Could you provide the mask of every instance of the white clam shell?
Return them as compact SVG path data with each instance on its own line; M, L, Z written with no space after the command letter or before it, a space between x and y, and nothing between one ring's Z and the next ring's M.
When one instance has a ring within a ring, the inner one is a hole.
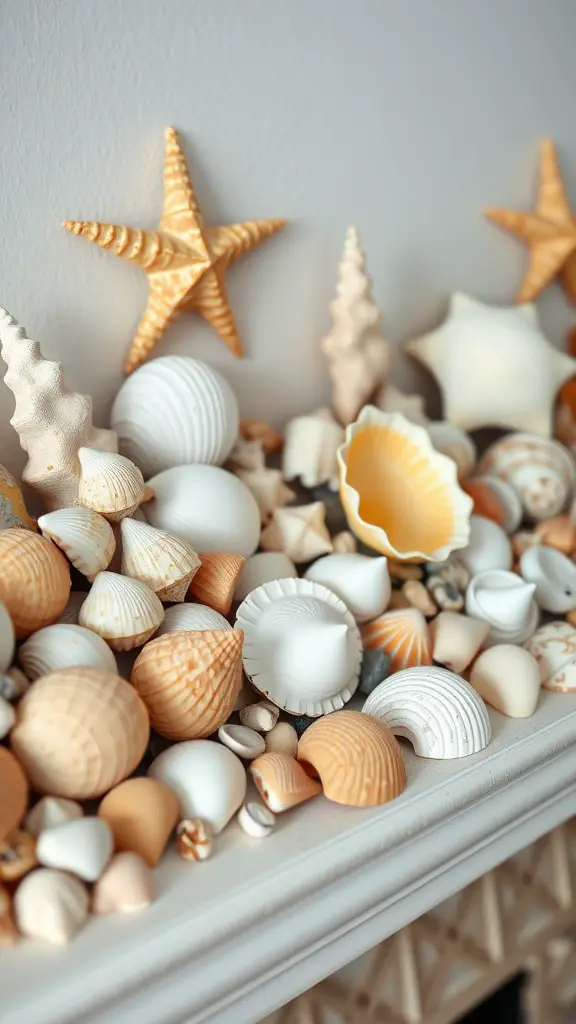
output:
M416 754L423 757L442 759L460 758L480 751L490 742L491 726L484 704L472 687L464 679L446 669L433 666L420 666L399 671L382 682L370 694L362 710L378 719L396 735L407 738L412 745Z
M494 646L482 653L473 665L470 676L470 683L483 699L502 713L510 717L523 718L531 716L535 712L540 690L540 678L538 665L534 657L524 648L514 645L504 644Z
M179 603L166 609L164 619L155 636L182 631L228 630L232 629L230 623L218 612L205 605L194 603Z
M117 521L132 513L141 503L144 497L145 487L141 471L128 459L120 455L87 448L80 448L78 454L81 470L78 492L78 499L80 504L101 514L112 521Z
M143 582L105 571L98 574L87 597L80 610L79 617L80 625L87 627L104 638L114 650L130 650L135 647L143 645L154 633L164 618L164 609L158 597Z
M282 579L263 585L251 593L239 607L235 625L244 631L243 659L245 672L256 688L279 707L296 714L321 715L341 708L350 698L358 686L362 656L362 641L354 618L344 603L327 587L307 579Z
M353 554L332 554L322 557L312 564L305 573L304 577L324 585L334 592L345 604L359 624L374 619L384 612L390 600L391 592L391 584L386 557L372 557L355 553Z
M238 434L239 416L237 400L228 382L215 370L201 361L184 356L169 356L158 358L144 365L126 379L115 399L111 415L113 429L117 432L120 451L131 458L147 477L172 467L196 463L222 464L231 452Z
M574 493L576 477L576 464L570 452L561 444L553 439L529 433L512 433L497 441L487 449L480 463L480 472L497 475L511 484L520 496L526 517L537 521L550 518L560 513L567 505Z
M159 755L151 765L148 774L170 786L178 796L182 815L186 818L200 818L208 822L215 834L219 834L241 805L245 797L247 784L246 773L241 761L231 750L219 743L208 740L192 740L175 744Z
M38 869L27 875L19 885L14 898L14 912L19 931L27 937L41 939L57 945L65 946L87 922L89 913L89 896L85 885L77 878L65 872L51 869Z
M564 613L576 608L576 564L562 553L550 547L537 545L525 551L520 560L520 572L526 582L536 584L535 598L541 609L555 613Z
M166 530L189 541L199 553L227 552L248 556L254 553L258 545L260 534L260 513L255 499L244 483L232 473L213 466L200 464L173 467L152 478L148 483L155 495L154 499L146 503L144 510L148 522L152 525Z
M526 650L535 658L539 668L541 683L544 688L557 692L576 692L576 628L565 620L549 622L539 628L528 640L525 645Z
M155 899L155 890L153 874L149 867L137 853L126 851L115 855L96 884L93 892L92 912L97 915L119 912L128 913L138 912L148 906Z
M5 673L12 663L15 646L15 635L13 623L9 613L4 604L0 601L0 674Z
M87 816L66 821L46 829L39 834L36 850L38 861L46 867L68 871L88 882L94 882L100 877L113 853L114 841L112 832L108 823L99 817Z
M0 740L8 736L16 721L16 712L12 704L0 696Z
M122 552L122 573L145 583L164 601L183 601L189 588L189 584L201 563L199 557L190 543L166 531L158 529L140 521L127 518L121 522Z
M116 542L112 527L104 517L90 508L77 507L61 509L41 516L37 522L43 536L53 541L64 553L75 568L91 581L99 571L107 568L115 552Z
M55 671L74 666L91 666L117 674L116 660L109 646L101 637L91 630L77 625L59 623L42 629L31 635L19 648L18 659L27 677L31 681Z
M237 580L234 595L234 601L239 602L243 601L251 591L264 584L280 578L296 578L298 574L295 564L284 552L274 552L259 552L248 558L241 570Z
M488 570L472 578L466 593L466 614L489 623L490 629L487 637L483 645L487 647L499 643L523 644L538 626L539 616L538 607L534 598L535 584L525 582L516 574L503 570Z
M262 804L254 802L249 802L243 805L238 815L238 822L243 831L248 835L254 838L264 838L273 832L276 822L276 818L272 811Z
M337 423L329 409L322 408L309 415L293 418L287 425L285 429L283 456L283 475L286 480L300 479L304 486L311 488L326 483L334 490L338 490L338 475L337 450L344 440L344 429Z
M31 835L36 838L45 830L68 821L79 819L83 816L83 807L75 801L64 798L46 796L40 799L27 815L24 822L24 829Z
M472 515L470 519L470 538L467 547L458 552L458 556L473 576L485 571L495 569L501 569L510 570L513 562L513 553L511 543L504 529L492 520L482 516Z
M265 742L262 736L253 729L243 725L225 724L218 729L218 737L222 743L230 749L238 756L246 760L250 760L265 752L266 746Z
M462 429L447 421L426 422L425 426L433 446L436 450L449 457L456 463L458 476L462 480L471 474L477 459L477 450L470 436Z

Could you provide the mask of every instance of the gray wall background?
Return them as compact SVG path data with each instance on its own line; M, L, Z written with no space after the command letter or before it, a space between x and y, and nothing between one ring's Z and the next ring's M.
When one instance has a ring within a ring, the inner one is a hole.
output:
M346 224L355 222L362 237L385 332L398 348L392 376L401 386L426 386L433 407L438 398L429 378L401 355L402 341L440 322L449 292L461 288L486 301L511 302L526 263L522 247L482 220L484 205L531 206L536 182L538 139L548 134L557 140L565 182L576 207L576 5L573 0L121 0L0 0L1 75L0 108L0 299L42 344L44 354L64 361L69 386L93 393L97 417L102 426L121 378L122 362L145 302L146 284L141 272L60 229L60 219L96 219L154 228L160 211L164 125L172 123L182 132L195 186L208 223L284 215L292 222L284 232L232 269L228 285L249 358L239 364L197 318L185 317L172 326L158 353L187 353L220 366L237 390L244 414L269 416L279 422L328 398L329 386L317 343L330 324L329 311ZM559 345L575 316L556 285L538 303L547 334ZM24 460L8 422L13 406L11 393L0 389L1 460L17 470Z

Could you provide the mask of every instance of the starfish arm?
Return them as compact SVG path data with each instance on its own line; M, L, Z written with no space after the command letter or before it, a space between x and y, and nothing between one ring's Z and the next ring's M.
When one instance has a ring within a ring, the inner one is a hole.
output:
M97 222L62 221L62 227L74 234L83 237L99 246L136 265L148 273L184 266L190 259L190 255L181 244L161 231L156 232Z
M484 211L486 217L495 224L513 234L522 241L529 244L541 236L546 227L545 223L535 214L521 212L502 209L495 209L489 208Z
M126 374L130 374L142 364L159 341L170 322L183 306L183 301L200 274L197 268L189 267L180 272L160 275L151 275L149 279L149 295L147 305L139 325L124 367Z
M186 308L196 310L212 327L235 356L242 358L244 354L242 343L239 336L222 277L216 270L210 270L202 278L190 302L186 304Z
M545 138L541 143L539 186L537 209L538 214L554 223L568 226L572 224L572 216L560 173L554 141Z
M208 259L209 255L202 234L202 217L199 206L191 181L178 134L174 128L168 127L165 133L165 158L163 182L164 188L164 204L160 227L185 237L203 259Z
M251 221L218 227L206 229L206 236L213 259L227 266L234 262L243 255L253 250L264 241L279 231L285 225L286 221L282 219L269 219L258 221Z
M559 272L576 248L576 238L559 235L554 238L541 241L530 249L528 267L518 294L518 303L530 302L537 297Z

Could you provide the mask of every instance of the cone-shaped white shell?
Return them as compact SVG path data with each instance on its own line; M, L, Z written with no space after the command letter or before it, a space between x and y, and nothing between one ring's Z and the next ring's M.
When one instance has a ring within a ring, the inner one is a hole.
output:
M135 647L143 645L154 633L164 618L164 610L158 597L143 582L109 572L102 572L97 575L90 592L80 610L79 623L103 637L114 650L130 650Z
M337 450L344 440L344 429L337 423L329 409L323 408L311 414L293 419L286 425L283 455L283 474L285 479L289 481L299 477L304 486L311 488L326 483L334 490L338 490L338 475Z
M531 716L535 712L540 690L540 679L538 665L534 657L524 648L509 644L495 645L483 652L475 662L470 675L470 683L484 700L503 714L515 718L523 718Z
M482 750L491 740L491 728L486 708L476 692L464 679L446 669L433 666L423 666L399 671L386 679L373 690L363 707L363 712L374 716L396 735L409 739L417 755L430 758L445 759L464 757Z
M122 573L145 583L164 601L178 602L184 600L191 580L202 562L190 543L168 532L127 517L121 524L122 550Z
M489 622L490 630L488 636L484 642L484 647L499 643L511 643L522 644L537 628L539 616L538 607L534 599L535 585L526 583L516 574L502 570L489 570L472 578L466 593L466 611L469 616Z
M25 831L36 838L46 829L51 828L64 822L73 820L83 817L83 807L75 801L56 797L42 797L27 815L24 822Z
M0 601L0 673L4 673L10 666L13 659L15 644L15 638L14 627L10 616L4 604Z
M239 758L223 745L209 740L192 740L178 743L168 748L153 761L148 773L152 777L167 784L177 794L183 818L201 818L209 824L215 834L219 833L242 804L246 793L246 772Z
M513 558L512 546L504 529L492 520L481 516L473 515L470 519L470 538L468 546L459 552L458 556L464 563L472 576L488 570L497 569L511 570Z
M68 871L88 882L95 882L101 875L112 854L114 844L113 835L108 823L99 817L87 816L66 821L44 830L39 836L36 851L39 862L47 867Z
M205 605L193 603L180 603L166 609L164 619L155 636L182 631L228 630L233 628L229 622L218 612Z
M107 568L115 551L116 543L112 528L106 519L98 513L89 508L79 506L71 508L61 509L41 516L37 522L43 536L53 541L64 553L76 569L92 580L98 572Z
M457 613L446 611L441 613L430 623L430 632L433 646L432 655L433 661L458 674L462 672L470 663L476 655L487 636L490 628L487 622Z
M27 875L19 885L14 898L14 911L19 932L28 937L41 939L57 945L66 945L83 926L87 922L89 911L89 900L87 888L80 880L65 872L51 869L38 869Z
M117 521L132 513L141 503L144 497L145 489L142 473L130 460L121 455L102 452L88 448L80 448L78 452L81 468L78 496L79 503L100 513L111 521Z
M288 578L270 582L252 592L239 607L235 627L244 630L243 660L246 673L256 688L280 707L292 713L316 716L341 708L352 696L358 685L362 654L362 642L354 618L340 599L329 588L310 580Z
M500 439L488 448L479 464L481 473L495 474L510 483L520 496L526 517L538 521L548 519L560 513L567 505L574 492L576 476L576 465L570 452L557 441L531 433L511 433Z
M353 554L330 554L315 561L304 574L305 578L325 585L343 600L357 622L367 622L379 616L387 608L391 593L391 584L386 557L377 558L355 553Z
M576 608L576 564L562 553L550 547L538 545L528 549L521 557L520 572L526 582L536 584L535 598L540 608L548 612L563 613Z
M277 579L295 577L299 576L296 567L290 558L283 552L274 552L259 552L247 559L238 577L234 594L234 601L239 602L243 601L251 591L264 584Z
M239 430L239 413L236 398L228 382L215 370L201 361L184 356L169 356L156 359L143 366L125 380L113 404L111 419L118 436L120 451L134 461L147 477L172 467L196 463L223 464L233 448Z
M99 668L117 674L116 660L110 648L104 640L93 631L80 626L61 623L46 627L36 632L23 643L18 652L18 659L28 679L32 681L40 677L65 668L84 665Z
M141 911L155 899L155 891L153 874L149 867L137 853L126 851L115 855L94 887L92 910L95 915L100 915L118 912L131 913Z
M576 628L567 621L551 621L540 627L529 639L525 645L526 650L535 658L539 668L541 684L546 689L558 692L576 692Z
M148 481L156 497L144 506L145 516L151 525L167 530L190 542L198 553L229 552L249 557L257 548L260 535L260 513L255 499L244 483L231 473L211 465L187 465L170 468Z

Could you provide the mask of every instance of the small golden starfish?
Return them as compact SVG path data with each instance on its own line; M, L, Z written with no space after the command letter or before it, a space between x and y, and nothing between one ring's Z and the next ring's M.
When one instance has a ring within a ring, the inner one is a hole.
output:
M178 312L194 310L204 317L235 355L242 358L243 350L225 288L224 276L228 266L282 228L285 220L272 219L205 228L176 129L168 127L165 134L166 142L164 173L164 207L158 230L149 231L95 222L62 221L62 226L142 268L147 275L149 284L149 298L125 365L127 375L142 364L160 339L169 323Z

